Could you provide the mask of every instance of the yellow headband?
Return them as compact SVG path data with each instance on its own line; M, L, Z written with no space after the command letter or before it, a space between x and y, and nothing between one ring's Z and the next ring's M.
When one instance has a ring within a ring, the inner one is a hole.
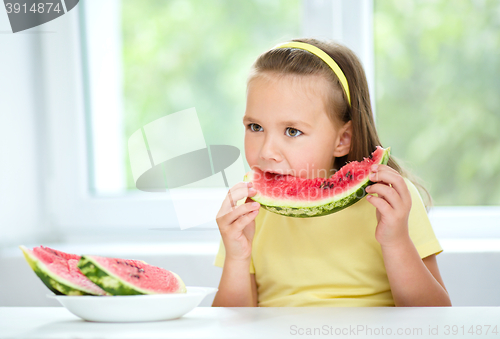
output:
M307 43L299 42L287 42L276 45L273 49L282 48L295 48L305 50L317 56L323 60L334 72L337 76L343 87L346 94L349 106L351 106L350 94L347 80L344 74L338 65L329 55L319 48L313 45Z

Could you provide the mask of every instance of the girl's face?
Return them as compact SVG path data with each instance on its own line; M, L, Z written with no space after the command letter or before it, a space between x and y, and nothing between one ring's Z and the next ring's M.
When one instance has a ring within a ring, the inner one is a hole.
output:
M334 174L335 170L333 166L335 158L348 154L352 134L351 121L341 126L337 126L327 117L326 102L327 95L326 89L332 85L324 78L316 75L274 77L269 74L260 74L248 83L246 109L243 121L245 128L245 148L246 158L251 169L258 168L263 171L268 171L283 174L287 174L309 179L318 177L327 178Z

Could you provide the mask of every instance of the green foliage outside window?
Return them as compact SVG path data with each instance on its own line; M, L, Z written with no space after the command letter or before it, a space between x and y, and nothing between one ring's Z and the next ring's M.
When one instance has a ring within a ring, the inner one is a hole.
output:
M377 127L383 144L390 145L396 156L403 159L412 171L424 180L424 184L433 197L435 205L500 205L500 1L444 0L423 1L405 0L374 0L375 63Z

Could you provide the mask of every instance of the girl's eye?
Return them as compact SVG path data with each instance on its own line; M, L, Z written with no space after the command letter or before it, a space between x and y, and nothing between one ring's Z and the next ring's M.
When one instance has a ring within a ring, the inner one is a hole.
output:
M297 129L288 127L286 130L287 131L292 131L291 133L287 134L288 136L293 137L297 137L297 136L302 134L302 132ZM297 134L298 133L300 134Z
M254 123L250 123L248 126L251 131L256 132L253 128L253 126L255 126L262 127L259 125Z

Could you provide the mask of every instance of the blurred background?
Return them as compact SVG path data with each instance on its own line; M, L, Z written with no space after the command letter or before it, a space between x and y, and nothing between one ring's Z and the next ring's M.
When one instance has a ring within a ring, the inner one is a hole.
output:
M464 205L498 205L500 201L500 180L495 180L500 174L500 105L500 66L500 3L495 0L422 1L374 0L373 5L373 34L375 70L375 100L378 129L384 144L394 148L395 155L407 161L407 166L425 182L437 206ZM271 43L302 36L304 10L302 1L211 1L209 7L205 1L156 1L124 0L121 21L123 73L123 140L142 126L169 112L175 112L189 106L196 106L200 112L211 112L201 116L208 143L228 143L242 146L241 118L244 108L245 80L250 66L257 55L270 48ZM123 188L135 189L127 158L126 143L123 143Z
M444 251L437 258L454 306L500 305L500 129L500 0L237 0L83 0L73 11L43 25L12 35L6 13L0 10L0 113L3 129L0 139L0 272L17 271L33 288L29 294L16 289L18 275L0 273L0 292L0 305L48 305L43 286L29 269L16 245L50 245L69 252L140 258L178 273L188 285L217 286L222 269L212 266L220 237L215 220L204 228L179 231L169 195L137 191L129 164L127 142L132 133L158 118L195 106L207 145L234 145L244 154L242 117L245 105L245 81L255 57L278 43L298 37L336 39L354 50L364 65L368 78L379 135L384 147L390 146L397 159L417 177L432 197L434 206L428 214Z

